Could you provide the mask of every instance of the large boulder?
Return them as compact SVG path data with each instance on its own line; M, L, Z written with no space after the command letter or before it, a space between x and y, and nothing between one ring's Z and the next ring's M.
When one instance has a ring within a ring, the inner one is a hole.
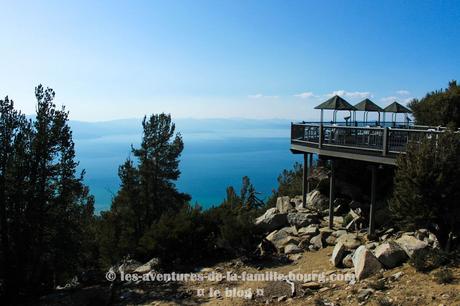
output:
M276 229L278 229L286 225L287 225L287 214L285 213L281 213L276 209L278 208L270 208L261 216L255 219L255 225L260 227L266 231L272 231Z
M324 235L324 238L326 238L330 236L334 231L328 227L323 227L319 229L319 232Z
M329 206L329 201L328 197L324 196L319 190L314 190L307 194L306 204L308 208L313 209L318 211L322 211L328 208Z
M343 258L347 250L345 246L344 246L342 242L336 244L333 250L331 258L331 261L334 266L337 267L341 264Z
M398 239L397 238L396 242L406 253L409 257L413 256L418 252L428 247L428 243L425 242L418 239L413 236L407 235L403 235Z
M299 239L296 237L297 233L295 227L288 227L272 232L266 238L266 240L270 241L278 250L282 250L285 246L289 244L293 244L297 245L299 243Z
M362 243L358 236L356 234L348 233L347 234L343 234L339 237L337 238L336 243L342 242L344 245L348 250L352 250L358 248Z
M304 227L313 223L317 223L318 221L318 215L309 213L301 212L289 212L287 215L287 220L290 225L294 225L298 227Z
M303 250L301 248L294 244L290 243L291 244L287 244L284 248L284 253L288 255L289 254L294 254L303 252Z
M365 246L360 246L355 252L352 259L355 271L356 279L360 280L364 279L378 272L382 267L381 263L378 260Z
M158 268L159 264L160 263L158 258L152 258L151 260L135 269L134 272L137 273L143 274L148 273L157 268Z
M129 258L126 258L122 259L121 264L117 267L112 267L113 270L118 270L118 272L123 273L133 273L136 269L142 265L142 263L128 257Z
M326 239L324 234L322 233L321 233L316 236L312 237L310 241L310 245L314 247L316 249L320 249L325 247L326 245L325 239Z
M301 210L305 208L303 204L303 198L300 194L300 196L296 196L290 200L291 202L294 206L296 210Z
M408 257L406 253L399 245L392 241L381 244L375 248L375 255L378 260L387 268L393 268L398 266L408 259Z
M295 210L293 202L292 204L288 196L283 196L285 197L279 197L277 198L276 207L279 213L287 213Z
M327 245L328 245L332 246L336 244L336 240L337 238L332 235L331 235L327 237L326 240Z
M319 232L318 227L319 229L319 226L315 224L312 224L306 227L303 227L299 229L298 230L299 235L311 235L313 236L318 234Z
M332 233L332 236L336 237L337 238L338 238L343 235L348 233L347 232L347 231L342 229L341 230L337 230Z

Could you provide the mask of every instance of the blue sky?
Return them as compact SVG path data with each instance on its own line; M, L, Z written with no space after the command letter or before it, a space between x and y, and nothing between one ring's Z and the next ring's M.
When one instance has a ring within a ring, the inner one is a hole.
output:
M71 113L71 119L94 121L138 117L148 113L169 112L175 117L214 118L227 117L309 119L317 117L312 108L336 91L354 103L367 96L383 106L394 99L403 102L413 97L421 97L428 91L445 87L450 79L460 79L460 4L456 1L290 1L184 1L0 1L0 96L9 95L23 111L29 114L34 111L33 87L40 83L56 89L57 103L66 105Z

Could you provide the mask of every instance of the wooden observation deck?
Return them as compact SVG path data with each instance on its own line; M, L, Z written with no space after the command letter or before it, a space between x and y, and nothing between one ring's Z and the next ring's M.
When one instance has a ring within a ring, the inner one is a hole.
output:
M291 151L295 154L304 154L302 191L303 203L306 203L306 195L310 190L307 178L312 168L313 154L330 161L329 216L329 227L333 228L333 212L335 197L335 160L340 159L348 159L366 162L370 165L371 173L371 194L368 234L373 236L375 227L374 222L376 195L377 167L382 165L395 166L398 155L405 154L409 143L420 143L423 139L437 137L438 133L442 133L444 128L411 125L408 115L411 111L395 101L383 109L368 98L353 106L337 94L314 108L321 110L320 122L306 123L308 122L291 123ZM328 124L324 123L323 114L325 110L333 111L332 122ZM337 122L337 111L345 111L348 115L343 123ZM379 119L373 124L367 121L369 112L377 113ZM356 121L356 111L364 113L364 120L361 124ZM397 114L405 115L405 123L396 123ZM385 113L392 113L391 124L385 123ZM380 114L383 114L383 120L381 120Z
M443 128L432 128L424 126L407 126L403 128L392 127L349 126L337 124L305 123L291 123L291 152L299 154L311 153L326 157L351 159L374 163L390 165L395 165L397 156L406 152L408 143L416 143L425 138L437 137L435 135L442 132Z

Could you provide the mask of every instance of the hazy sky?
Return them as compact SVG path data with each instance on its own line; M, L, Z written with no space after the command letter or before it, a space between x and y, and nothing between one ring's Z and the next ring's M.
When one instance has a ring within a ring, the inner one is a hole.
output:
M40 83L55 89L58 103L66 105L73 119L96 121L120 118L139 117L144 114L165 111L176 117L226 117L307 119L316 116L311 109L334 92L338 92L351 102L357 102L367 95L382 106L395 99L402 102L413 97L420 97L428 91L445 87L450 79L460 79L460 3L456 1L246 1L184 1L0 1L0 96L9 95L23 111L29 114L34 111L34 86Z

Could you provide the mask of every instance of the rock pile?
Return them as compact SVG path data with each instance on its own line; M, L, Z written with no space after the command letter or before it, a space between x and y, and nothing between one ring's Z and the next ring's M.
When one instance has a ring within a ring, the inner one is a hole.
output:
M300 195L294 198L282 197L277 199L276 207L268 210L256 220L256 224L267 231L267 235L259 247L262 251L270 246L272 251L296 259L305 251L313 251L330 246L335 246L330 259L333 266L340 268L353 268L358 281L368 277L383 269L391 269L401 265L422 250L426 248L437 248L439 244L435 236L426 229L421 229L415 232L397 232L391 228L378 233L378 241L369 241L365 232L357 230L356 224L362 219L360 206L356 203L346 203L342 201L340 205L343 213L343 207L347 207L352 221L344 225L344 218L340 216L334 216L334 230L327 228L328 219L325 215L324 207L328 201L317 189L307 195L307 204L303 204Z

